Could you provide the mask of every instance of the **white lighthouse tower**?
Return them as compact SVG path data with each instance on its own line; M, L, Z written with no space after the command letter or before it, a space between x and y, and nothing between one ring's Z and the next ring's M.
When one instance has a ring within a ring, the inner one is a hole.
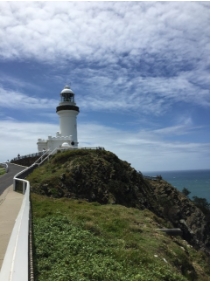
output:
M61 99L59 104L56 109L57 114L59 115L60 123L60 132L56 132L56 137L48 136L47 140L40 139L39 138L37 143L38 147L38 151L47 150L53 150L56 148L66 147L73 148L77 148L78 146L77 133L77 116L79 112L79 108L80 107L76 106L75 99L75 95L73 91L71 90L69 86L65 86L63 90L61 91L60 95Z
M61 101L58 107L57 105L56 111L59 116L60 120L60 132L61 136L72 136L72 140L71 144L72 146L76 146L78 145L77 136L77 116L79 112L79 107L77 107L75 102L74 95L75 95L69 86L65 86L65 88L60 92L61 100Z

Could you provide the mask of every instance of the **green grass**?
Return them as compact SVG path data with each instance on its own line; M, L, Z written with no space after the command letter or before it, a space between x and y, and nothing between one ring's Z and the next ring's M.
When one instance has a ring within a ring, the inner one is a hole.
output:
M173 238L155 229L165 225L165 220L156 218L154 214L148 210L140 210L133 208L129 208L119 205L101 205L95 202L91 203L86 201L69 199L63 198L59 199L55 199L31 193L33 219L34 251L35 280L78 280L113 280L166 280L209 280L209 263L203 253L198 252L189 246L186 241L179 238Z
M5 168L1 167L0 168L0 175L4 175L6 173Z

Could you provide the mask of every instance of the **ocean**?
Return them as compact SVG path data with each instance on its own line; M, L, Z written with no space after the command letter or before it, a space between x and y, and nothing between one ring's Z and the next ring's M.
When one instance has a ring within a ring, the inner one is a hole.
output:
M153 176L161 175L163 179L170 183L171 185L181 191L184 187L188 189L191 193L189 194L189 198L191 198L194 196L200 197L201 198L205 198L210 204L210 170L206 169L208 170L198 170L176 171L163 171L149 172L145 172L143 173L144 175Z

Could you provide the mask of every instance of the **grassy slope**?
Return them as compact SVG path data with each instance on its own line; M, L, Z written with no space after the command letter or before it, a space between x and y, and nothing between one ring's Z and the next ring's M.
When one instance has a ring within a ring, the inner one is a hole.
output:
M101 205L97 203L90 203L81 200L65 199L55 199L40 195L32 194L32 201L34 232L35 280L196 280L209 280L209 266L203 253L198 252L189 246L186 241L179 238L172 238L157 230L162 224L162 220L157 218L153 213L146 209L142 211L134 208L128 208L118 205Z
M209 264L204 254L195 250L180 238L171 237L155 229L165 227L168 223L148 210L141 210L134 208L129 208L119 205L101 205L95 201L91 203L84 200L62 198L58 199L52 198L53 194L58 197L59 195L56 190L58 186L58 178L71 179L71 172L75 173L75 167L80 168L76 171L87 169L86 162L99 162L99 167L104 169L105 182L110 183L107 178L114 167L120 178L124 177L118 170L119 159L111 154L106 155L110 160L106 165L94 155L83 158L74 151L73 155L58 154L48 163L36 170L29 178L34 190L39 193L50 193L51 198L36 194L32 194L32 201L34 236L35 268L35 280L209 280ZM66 193L67 185L63 182L63 190L58 193ZM124 180L127 187L131 186L127 176ZM132 173L132 168L128 168L130 164L123 163L128 169L128 173ZM47 184L48 190L42 191L46 187L42 184ZM117 186L122 184L116 180ZM95 185L96 178L92 183Z

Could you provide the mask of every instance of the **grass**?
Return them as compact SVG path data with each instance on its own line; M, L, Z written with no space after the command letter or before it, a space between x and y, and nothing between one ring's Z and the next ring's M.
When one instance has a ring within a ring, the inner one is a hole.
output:
M5 168L1 167L0 168L0 175L4 175L6 172Z
M77 200L64 198L56 199L31 193L33 220L35 280L59 280L57 281L65 280L105 280L109 281L124 280L155 280L159 281L163 280L167 281L178 280L209 280L209 263L203 253L198 252L189 246L187 242L178 237L173 238L155 229L165 226L165 220L157 218L153 213L146 209L140 210L133 208L129 208L119 205L101 205L95 202L91 203L83 200Z

